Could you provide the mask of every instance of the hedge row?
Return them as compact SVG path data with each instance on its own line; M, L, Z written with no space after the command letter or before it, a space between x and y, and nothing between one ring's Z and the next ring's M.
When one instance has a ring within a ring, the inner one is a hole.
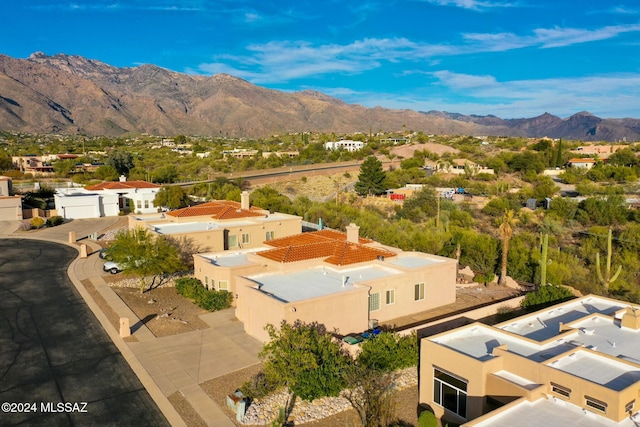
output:
M192 300L200 307L209 311L216 311L231 307L231 305L233 298L231 293L227 291L222 291L210 290L203 286L200 280L193 278L181 278L176 280L175 286L177 293Z

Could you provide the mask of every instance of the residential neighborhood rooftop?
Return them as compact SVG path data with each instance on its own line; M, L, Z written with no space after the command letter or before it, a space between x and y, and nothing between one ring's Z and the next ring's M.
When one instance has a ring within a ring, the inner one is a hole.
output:
M569 426L590 427L637 427L640 420L638 414L627 418L619 423L600 416L563 400L551 397L547 399L539 399L532 402L524 400L520 400L510 408L478 422L474 423L474 427L537 427L541 426L550 427L565 427Z
M376 265L368 266L339 271L326 267L316 267L295 272L279 274L280 273L248 276L248 279L254 282L258 290L283 302L294 302L352 290L357 286L358 282L390 276L401 273L400 271Z

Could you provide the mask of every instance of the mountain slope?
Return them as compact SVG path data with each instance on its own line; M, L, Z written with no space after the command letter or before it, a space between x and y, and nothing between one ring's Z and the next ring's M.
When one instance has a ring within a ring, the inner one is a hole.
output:
M128 133L147 133L161 135L218 135L258 137L287 132L314 131L345 133L349 132L394 131L405 128L432 134L455 134L563 137L568 139L601 140L640 139L640 119L601 119L586 113L579 113L567 119L562 119L547 113L535 118L506 120L493 116L470 116L441 112L422 112L365 107L346 103L318 92L310 91L287 93L256 86L233 76L220 74L209 77L188 75L174 72L152 65L129 68L119 68L94 60L62 54L51 56L36 52L26 59L16 59L0 54L0 129L36 133L79 133L93 135L120 135Z

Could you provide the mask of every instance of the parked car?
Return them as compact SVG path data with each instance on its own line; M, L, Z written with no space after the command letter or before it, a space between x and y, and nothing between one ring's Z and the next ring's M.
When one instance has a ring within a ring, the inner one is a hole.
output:
M105 272L109 272L112 274L116 274L122 271L123 269L120 265L112 261L108 261L103 265L103 269Z
M108 252L108 249L110 248L101 248L99 252L99 257L102 259L110 260L110 256Z

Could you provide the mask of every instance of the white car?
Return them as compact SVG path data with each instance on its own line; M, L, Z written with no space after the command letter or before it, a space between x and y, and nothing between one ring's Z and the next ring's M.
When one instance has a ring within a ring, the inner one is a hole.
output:
M116 274L122 271L123 269L120 265L112 261L108 261L103 265L103 269L105 272L109 272L112 274Z

